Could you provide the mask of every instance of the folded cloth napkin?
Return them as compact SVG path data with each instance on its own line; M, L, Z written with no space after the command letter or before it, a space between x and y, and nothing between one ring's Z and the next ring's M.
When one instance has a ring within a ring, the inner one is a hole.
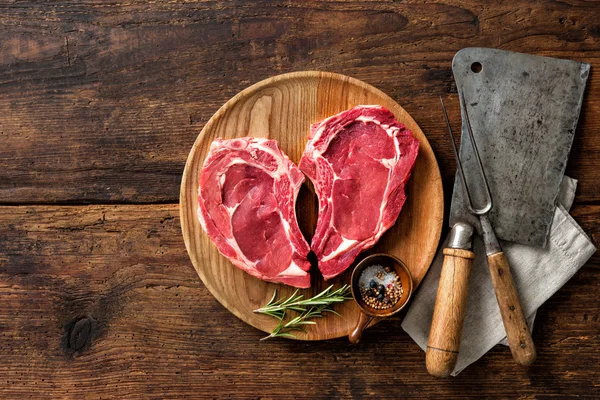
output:
M531 325L537 309L575 274L596 251L595 245L567 212L573 202L577 181L565 176L562 182L547 247L542 249L509 242L500 242L509 263L522 304L523 310ZM474 251L477 256L473 263L470 279L466 313L457 363L452 375L456 375L469 365L477 360L497 344L501 343L506 336L487 264L484 243L477 235L474 239ZM402 323L402 327L424 351L427 343L443 259L442 249L446 246L441 246L426 277L421 284L407 314Z
M557 203L563 206L566 211L569 211L571 207L574 200L577 184L577 180L564 176L560 186L559 194L557 199ZM537 309L527 318L527 322L531 332L533 329L534 321L537 313ZM507 338L506 337L499 343L505 346L509 346Z

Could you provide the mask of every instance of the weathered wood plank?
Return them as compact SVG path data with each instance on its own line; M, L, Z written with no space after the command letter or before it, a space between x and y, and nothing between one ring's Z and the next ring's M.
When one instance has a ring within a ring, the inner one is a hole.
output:
M352 348L345 339L323 342L257 341L264 334L248 326L226 311L208 292L197 277L184 249L176 205L132 205L124 206L44 206L0 207L0 398L35 397L97 398L115 396L122 398L228 397L235 398L348 398L417 396L424 398L456 396L478 398L489 396L600 396L600 354L596 351L600 343L600 304L596 298L600 285L600 259L598 255L540 309L533 334L538 350L538 361L529 370L516 367L507 347L498 347L453 380L437 380L426 374L424 354L400 328L400 318L392 318L367 331L362 344ZM573 215L596 241L600 236L600 206L579 206L573 209ZM91 339L85 340L86 321L78 324L80 336L67 334L82 317L90 317Z
M176 202L184 163L195 136L219 106L242 88L274 74L305 69L319 69L348 74L381 88L404 106L424 129L438 155L447 196L450 192L454 164L437 104L437 95L447 96L453 121L460 119L449 62L456 51L465 46L487 46L590 62L592 73L567 173L580 180L574 216L597 243L600 238L600 206L582 205L598 202L599 171L600 80L594 72L600 64L599 3L573 0L567 2L487 4L451 1L431 5L418 2L206 1L176 3L21 2L0 5L0 203L129 203ZM382 323L367 332L362 345L351 348L345 340L311 343L280 341L258 343L261 333L239 321L215 301L196 276L181 241L177 205L157 205L68 207L54 206L0 207L0 398L186 397L281 398L299 397L326 398L405 397L417 393L421 397L600 396L599 320L600 258L597 253L583 269L540 309L533 336L540 356L529 371L516 368L507 348L498 347L454 380L436 381L425 373L424 355L401 330L399 317Z
M450 96L457 103L450 65L454 52L466 46L486 46L580 60L593 64L587 95L568 170L573 177L580 179L578 202L598 202L600 178L600 146L594 134L600 129L600 77L593 71L600 66L600 2L547 2L533 5L525 1L484 5L474 1L421 4L417 2L345 2L291 1L255 1L215 1L152 3L134 1L125 4L69 2L24 2L0 4L0 204L63 202L68 203L145 203L177 201L183 164L195 138L210 116L230 97L250 84L278 73L307 69L340 72L364 80L391 95L415 118L428 136L438 156L445 181L450 185L454 166L437 103L437 95Z

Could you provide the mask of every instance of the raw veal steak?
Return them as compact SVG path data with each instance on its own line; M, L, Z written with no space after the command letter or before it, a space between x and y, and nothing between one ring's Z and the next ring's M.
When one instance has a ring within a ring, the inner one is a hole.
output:
M313 182L319 201L319 215L316 230L310 246L319 259L319 268L326 280L335 276L349 267L360 252L373 246L385 231L394 224L405 201L405 186L411 174L418 152L419 142L403 124L398 123L390 111L380 106L358 106L312 125L308 143L300 162L300 168Z
M310 287L309 264L306 257L310 249L300 231L295 214L295 202L304 177L300 171L279 148L275 140L255 138L241 138L229 140L217 139L212 143L200 175L198 209L200 223L219 251L241 269L260 279L273 282L279 282L302 288Z

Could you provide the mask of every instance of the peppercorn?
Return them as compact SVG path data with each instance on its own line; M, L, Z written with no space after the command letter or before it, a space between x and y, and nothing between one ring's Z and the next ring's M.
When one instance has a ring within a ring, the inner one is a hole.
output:
M377 310L385 310L394 307L402 297L404 290L402 286L402 282L400 278L392 267L382 267L376 274L373 280L366 282L361 282L360 292L365 305ZM390 275L392 275L391 283L388 280Z

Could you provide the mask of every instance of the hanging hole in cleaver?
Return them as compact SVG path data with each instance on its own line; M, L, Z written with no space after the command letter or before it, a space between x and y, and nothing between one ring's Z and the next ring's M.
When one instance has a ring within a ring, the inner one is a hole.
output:
M471 71L475 73L478 73L482 71L482 64L478 62L475 62L471 64Z

